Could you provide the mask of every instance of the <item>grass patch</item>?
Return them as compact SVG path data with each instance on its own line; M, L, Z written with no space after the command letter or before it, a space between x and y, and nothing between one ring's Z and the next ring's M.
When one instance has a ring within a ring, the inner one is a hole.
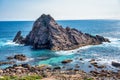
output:
M24 76L20 77L16 76L4 76L0 77L0 80L38 80L42 79L42 77L38 75L32 75L30 76Z
M93 80L93 78L85 78L87 79L83 79L86 80Z

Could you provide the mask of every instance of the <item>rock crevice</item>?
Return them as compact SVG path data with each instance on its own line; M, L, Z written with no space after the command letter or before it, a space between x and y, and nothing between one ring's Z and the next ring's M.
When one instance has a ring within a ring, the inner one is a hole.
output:
M77 48L83 46L90 45L94 45L101 44L103 42L110 42L109 40L103 37L98 35L94 36L91 35L86 33L81 33L83 32L79 31L76 29L68 27L64 28L57 23L50 15L46 15L44 14L36 20L33 25L32 31L30 31L30 32L25 38L19 39L19 36L21 37L21 32L20 35L17 34L16 36L18 35L18 38L15 37L15 39L13 41L17 43L20 43L28 45L32 45L34 47L32 48L38 49L42 49L59 50L69 50Z

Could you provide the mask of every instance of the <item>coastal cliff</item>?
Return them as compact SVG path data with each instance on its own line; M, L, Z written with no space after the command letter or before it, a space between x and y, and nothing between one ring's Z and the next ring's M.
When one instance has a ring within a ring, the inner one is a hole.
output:
M13 41L20 44L30 45L33 46L34 49L42 49L59 50L70 50L78 48L82 46L91 45L95 45L102 44L102 42L111 42L108 39L98 35L94 36L91 35L86 33L82 33L82 32L74 28L72 28L68 27L64 28L57 23L50 15L46 15L44 14L42 15L34 22L33 27L31 32L30 30L30 32L24 39L21 35L21 34L20 30L15 37L15 39Z

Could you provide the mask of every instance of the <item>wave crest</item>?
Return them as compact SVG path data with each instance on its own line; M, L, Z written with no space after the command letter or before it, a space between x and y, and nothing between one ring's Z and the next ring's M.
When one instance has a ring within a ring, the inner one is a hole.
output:
M0 46L18 46L20 44L17 44L11 40L6 40L8 41L0 41Z

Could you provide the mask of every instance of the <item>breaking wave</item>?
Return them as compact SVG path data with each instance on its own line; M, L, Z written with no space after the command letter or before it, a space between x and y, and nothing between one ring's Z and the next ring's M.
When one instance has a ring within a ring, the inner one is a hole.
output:
M3 46L18 46L20 44L17 44L11 40L4 41L0 40L0 44L1 48Z

